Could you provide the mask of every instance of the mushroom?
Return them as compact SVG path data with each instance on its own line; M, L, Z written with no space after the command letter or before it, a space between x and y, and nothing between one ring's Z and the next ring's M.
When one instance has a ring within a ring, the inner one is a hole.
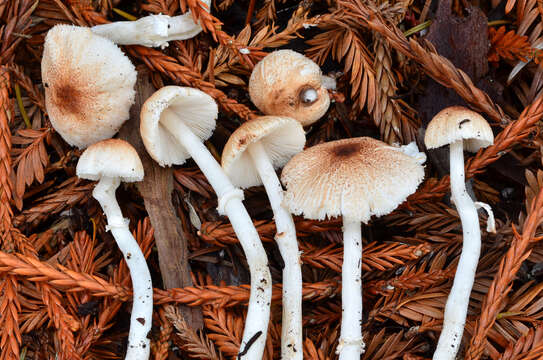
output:
M243 191L234 187L220 166L202 142L210 137L215 126L218 109L213 99L202 91L188 87L166 86L155 92L144 104L141 111L140 133L144 144L150 156L162 166L169 166L175 164L182 164L191 156L208 180L217 194L219 214L228 216L234 230L245 252L251 275L250 297L245 327L238 359L258 359L262 358L266 340L270 312L271 294L271 278L266 254L253 223L243 205Z
M133 301L127 350L125 359L136 360L145 360L149 358L150 350L150 340L148 336L152 323L153 299L153 291L151 277L144 255L130 231L128 225L128 219L124 218L115 196L115 192L121 181L126 182L142 181L144 174L142 163L135 149L127 141L116 139L108 139L89 146L82 154L77 164L76 171L78 177L99 182L93 190L93 196L100 204L106 216L108 223L106 229L112 233L124 257L130 271L133 289Z
M341 360L359 359L364 350L364 343L362 337L362 295L361 272L362 243L361 238L361 222L367 223L372 215L381 216L390 213L411 194L416 190L424 175L424 170L418 159L405 154L401 150L371 138L362 137L328 142L311 147L296 155L287 163L283 170L281 179L287 190L284 199L284 203L294 215L303 214L304 218L322 220L326 217L343 216L344 255L342 270L342 309L341 332L337 352Z
M303 55L291 50L278 50L269 54L255 65L249 81L249 92L251 100L260 111L267 115L288 116L294 118L304 126L314 123L326 113L330 103L330 98L327 90L323 85L323 75L318 65Z
M166 15L150 15L139 19L135 21L120 21L107 24L92 26L91 31L96 34L109 39L115 43L121 45L141 45L149 47L159 47L164 48L168 46L168 42L174 40L183 40L192 38L202 31L200 24L195 23L192 15L190 11L185 14L173 17ZM209 0L202 2L209 8L210 3Z
M454 106L441 110L428 124L425 135L425 143L428 149L436 148L450 144L450 175L452 199L456 207L461 220L463 233L463 245L452 288L445 307L443 327L433 359L455 359L462 338L467 312L470 295L473 285L481 247L481 241L480 228L476 205L466 191L465 182L463 149L473 152L493 144L493 133L489 125L481 115L466 108L458 106Z
M302 278L299 253L294 222L290 213L282 204L284 194L281 184L274 169L281 167L293 156L303 150L305 142L305 134L301 124L292 118L273 116L262 116L241 125L230 137L224 148L222 156L222 167L235 186L246 188L254 186L264 185L267 194L273 211L277 234L275 238L284 262L283 275L283 303L281 349L281 359L303 359L302 320Z
M42 60L42 80L45 91L45 101L48 114L53 127L70 145L84 148L91 144L112 137L129 117L129 109L134 102L135 94L134 88L137 76L135 68L130 61L114 43L94 34L87 28L68 25L56 25L46 35Z

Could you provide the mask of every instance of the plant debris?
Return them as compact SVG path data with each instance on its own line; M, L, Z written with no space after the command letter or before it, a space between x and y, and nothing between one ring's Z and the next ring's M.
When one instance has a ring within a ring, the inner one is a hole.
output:
M476 198L493 207L497 233L486 233L486 213L480 212L482 248L458 358L503 360L543 358L543 270L543 165L542 161L543 73L543 6L539 0L312 0L297 2L290 0L215 0L207 11L197 0L7 0L0 4L0 309L0 360L37 359L115 359L125 357L132 293L128 268L110 233L106 232L106 220L97 201L92 198L93 183L77 179L74 170L81 152L68 146L51 126L46 109L40 66L45 35L52 26L61 23L90 26L158 14L179 15L189 12L204 30L192 39L173 41L163 50L128 44L121 49L137 67L142 87L193 86L213 97L221 109L215 132L205 145L218 160L228 137L240 124L261 114L249 100L248 83L252 69L266 54L277 49L290 49L312 58L337 85L329 90L332 102L325 116L306 129L307 146L364 135L402 146L416 140L423 150L424 126L436 112L449 105L466 105L488 119L495 136L494 144L466 157L466 178ZM252 344L240 349L249 295L248 264L229 220L217 213L217 200L211 186L193 161L164 171L146 159L134 136L138 110L132 116L118 136L134 144L155 184L122 184L116 196L147 261L153 278L155 314L149 335L152 359L234 359ZM442 327L443 313L462 247L462 230L456 207L450 202L450 180L446 172L447 163L435 156L426 166L424 183L397 209L363 227L363 326L366 349L363 359L431 359ZM342 240L342 219L315 221L294 217L302 263L304 343L302 350L306 359L335 359L340 335ZM280 359L282 269L284 265L273 240L276 230L263 186L245 190L245 204L267 251L273 286L270 322L263 359Z

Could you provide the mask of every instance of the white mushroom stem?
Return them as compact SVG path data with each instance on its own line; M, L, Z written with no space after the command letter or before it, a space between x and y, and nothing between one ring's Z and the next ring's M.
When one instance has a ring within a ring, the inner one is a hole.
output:
M211 184L219 199L219 213L224 214L228 217L245 253L249 267L251 278L250 296L245 326L238 359L261 359L265 348L270 311L272 290L271 277L268 265L268 259L255 227L242 202L243 192L233 186L221 167L199 138L195 136L187 126L173 117L164 116L161 123L188 152Z
M135 21L120 21L101 25L97 25L91 28L92 32L108 39L119 45L141 45L149 47L159 47L163 48L167 46L169 41L176 40L183 40L191 38L195 36L202 31L201 25L195 23L191 13L187 12L185 14L173 17L166 15L150 15L139 19Z
M475 204L467 192L465 185L463 142L459 140L454 142L450 146L450 173L452 198L454 202L461 220L463 235L463 245L452 288L447 301L444 314L443 327L433 359L438 360L455 360L463 334L470 296L474 281L480 253L481 242L480 227L478 216Z
M282 204L284 194L281 184L266 152L261 143L255 142L248 147L249 154L266 190L274 215L277 233L275 238L284 262L283 277L283 302L281 348L281 359L303 359L302 318L302 278L299 253L294 222L290 213Z
M365 346L362 337L362 284L361 273L362 251L361 226L360 221L350 219L343 216L344 255L342 269L342 313L340 339L336 352L339 356L339 360L359 360Z
M124 218L115 196L115 192L120 183L120 178L102 177L94 189L93 196L100 204L107 218L108 228L112 233L124 257L129 269L133 288L133 301L127 350L125 359L136 360L148 360L150 352L150 343L149 334L152 324L153 300L153 292L151 276L144 256L137 242L129 231L128 220Z

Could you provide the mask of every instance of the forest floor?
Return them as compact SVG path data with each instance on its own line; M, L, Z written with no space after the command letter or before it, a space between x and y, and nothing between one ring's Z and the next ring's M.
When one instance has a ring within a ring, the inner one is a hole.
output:
M91 195L94 183L78 179L74 172L81 151L67 145L52 127L48 117L40 71L44 37L51 27L60 23L88 26L158 14L180 15L189 9L205 30L193 39L173 42L163 50L130 45L121 47L139 71L138 94L168 85L192 86L215 98L220 112L215 132L206 144L218 159L228 137L242 123L260 114L249 98L247 84L253 67L270 51L288 48L304 54L320 65L324 74L337 80L330 107L324 117L306 129L307 147L338 139L369 136L391 144L407 144L413 141L428 155L423 183L398 209L363 226L363 327L366 350L363 359L431 359L442 327L443 313L462 247L462 228L455 206L451 202L447 151L427 151L424 145L424 129L435 114L447 106L463 105L486 117L495 135L494 144L466 157L466 181L476 198L491 205L496 218L496 233L486 233L486 213L480 213L483 246L471 299L459 359L543 359L543 235L539 226L543 218L542 118L543 114L543 52L543 2L536 0L258 0L215 0L208 13L194 0L7 0L0 3L0 330L0 359L111 359L124 357L131 305L131 285L126 264L109 231L98 202ZM216 195L194 162L153 174L157 186L123 185L116 191L121 207L147 259L153 278L155 302L151 343L152 359L235 359L239 350L249 295L249 273L245 256L227 219L218 215ZM341 311L342 224L339 218L319 221L295 218L303 266L304 355L308 359L336 359ZM263 187L247 189L244 202L266 247L273 281L273 303L264 359L280 359L282 259L273 240L276 228ZM150 195L171 197L171 206L153 205L146 201ZM134 131L126 124L118 136L134 140Z

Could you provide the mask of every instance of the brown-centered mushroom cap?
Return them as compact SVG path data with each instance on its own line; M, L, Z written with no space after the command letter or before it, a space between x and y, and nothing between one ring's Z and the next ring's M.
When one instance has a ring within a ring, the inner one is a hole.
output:
M372 215L381 216L391 212L417 189L424 176L424 169L415 159L380 141L370 138L362 137L324 143L309 148L293 157L283 169L281 179L287 189L284 202L293 214L303 214L305 218L321 220L327 217L343 216L366 223Z
M141 181L144 176L144 170L140 159L135 149L126 141L119 139L107 139L94 144L88 147L81 156L77 164L76 171L78 177L85 179L96 181L103 177L119 178L124 182L132 182Z
M491 128L488 123L480 114L461 106L453 106L444 109L434 116L428 125L425 135L425 144L428 149L436 148L450 144L458 140L464 140L464 149L471 152L476 152L481 148L487 147L493 143L494 136Z
M314 123L324 115L330 105L330 100L327 90L322 84L322 74L318 65L303 55L291 50L279 50L269 54L255 66L249 81L249 92L252 102L266 115L288 116L297 120L304 126Z
M291 118L275 116L263 116L253 120L243 123L230 137L224 148L222 155L222 167L235 186L246 188L261 185L262 182L254 165L251 156L246 150L252 143L260 142L264 148L274 168L279 168L289 161L292 157L303 149L305 142L305 133L300 123Z
M114 43L93 33L88 28L66 25L57 25L47 32L42 60L42 80L45 90L46 107L52 124L56 131L71 145L83 148L98 141L112 137L129 117L129 110L134 101L135 93L134 87L137 75L135 68L130 61Z

